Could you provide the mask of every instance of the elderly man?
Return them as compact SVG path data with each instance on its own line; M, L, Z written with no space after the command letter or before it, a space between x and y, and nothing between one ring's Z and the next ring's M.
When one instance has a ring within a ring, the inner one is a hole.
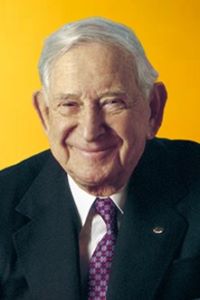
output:
M132 31L125 26L100 18L89 18L65 26L51 36L47 40L40 59L40 70L42 89L34 94L34 104L49 140L51 150L39 154L1 172L0 182L1 196L1 221L0 266L1 299L29 300L76 300L80 299L113 300L186 300L200 298L200 150L198 144L192 142L163 140L154 138L161 124L166 98L166 90L162 83L156 82L157 74L147 59L140 43Z

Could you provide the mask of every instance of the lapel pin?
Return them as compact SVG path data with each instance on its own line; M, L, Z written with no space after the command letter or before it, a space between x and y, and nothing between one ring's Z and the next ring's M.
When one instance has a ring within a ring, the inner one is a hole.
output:
M162 234L164 231L164 227L158 226L157 226L153 228L153 232L156 234Z

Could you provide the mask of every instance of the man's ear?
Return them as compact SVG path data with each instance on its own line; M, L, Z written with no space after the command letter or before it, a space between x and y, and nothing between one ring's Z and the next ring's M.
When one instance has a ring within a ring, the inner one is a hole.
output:
M155 136L159 129L162 123L163 115L166 102L167 98L167 92L165 87L163 83L160 82L156 82L154 85L152 90L150 94L149 100L150 112L149 127L149 131L147 137L149 139L151 139Z
M49 108L47 102L46 95L45 97L45 93L42 89L41 91L36 91L33 95L33 105L36 110L37 113L40 119L42 124L45 131L46 132L48 132L49 128Z

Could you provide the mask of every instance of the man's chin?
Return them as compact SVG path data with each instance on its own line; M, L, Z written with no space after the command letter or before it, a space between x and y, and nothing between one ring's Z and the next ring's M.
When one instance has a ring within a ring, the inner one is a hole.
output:
M68 169L68 174L70 175L80 188L91 194L101 196L108 196L115 193L121 189L122 185L123 184L119 182L119 178L118 177L122 178L121 176L117 176L117 177L118 179L116 183L116 176L113 175L115 174L117 175L117 172L111 171L112 172L103 173L103 174L97 171L95 173L94 170L90 173L85 172L81 173L75 173L71 170L70 172Z
M68 171L69 175L73 178L75 182L77 182L78 185L85 186L94 187L103 184L103 183L106 179L105 176L100 176L96 171L96 174L77 173L76 173Z

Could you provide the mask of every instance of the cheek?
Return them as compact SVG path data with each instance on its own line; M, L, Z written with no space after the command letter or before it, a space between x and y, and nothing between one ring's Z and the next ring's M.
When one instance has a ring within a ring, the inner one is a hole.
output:
M61 150L61 148L65 149L65 141L67 134L68 136L69 129L66 123L67 122L62 122L54 119L54 120L51 121L48 132L48 137L51 148L53 149L57 148Z
M132 160L132 157L138 157L143 151L147 137L148 129L148 119L147 115L143 114L137 114L131 113L128 118L126 118L119 120L116 130L123 142L120 151L121 160L126 161Z
M61 165L65 170L65 167L68 162L69 158L69 152L65 142L68 131L68 127L65 122L58 122L55 120L54 120L49 128L48 134L48 138L51 150L53 154L56 159Z
M148 131L148 124L146 116L143 114L138 114L140 115L130 113L127 118L125 115L123 118L119 118L116 123L116 125L114 129L115 131L121 138L126 144L131 144L135 142L133 141L140 139L144 139Z
M134 111L131 117L130 119L129 117L129 126L128 130L130 138L131 138L131 135L135 136L135 138L140 139L146 139L147 134L149 130L149 111L145 105L144 106L140 105L142 106L136 111Z

